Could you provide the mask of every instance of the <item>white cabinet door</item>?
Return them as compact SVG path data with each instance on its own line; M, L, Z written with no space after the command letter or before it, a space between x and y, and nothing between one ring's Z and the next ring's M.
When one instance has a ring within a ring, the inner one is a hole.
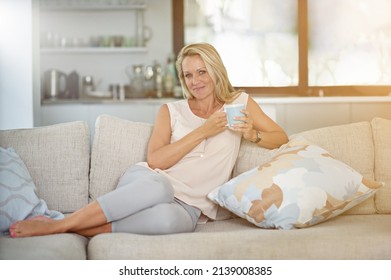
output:
M122 104L61 104L42 106L41 109L41 126L43 126L61 123L75 121L86 121L90 129L92 135L93 135L96 119L99 115L106 114L118 117L124 119L137 122L154 123L158 109L160 106L159 104L127 103Z
M284 119L282 125L289 135L303 131L328 126L346 124L350 122L350 104L342 103L316 104L311 103L306 104L286 104L284 107Z
M352 122L365 121L369 121L376 117L380 117L384 118L389 119L391 120L391 103L353 103L352 106L351 110L351 114Z
M61 123L67 122L78 121L85 121L89 122L89 110L87 105L79 104L71 105L58 104L54 105L46 106L41 106L41 126L43 126Z
M155 117L155 106L157 105L151 104L145 104L139 103L135 104L131 104L126 104L101 105L94 105L90 107L90 119L95 120L100 114L107 114L128 120L138 122L154 123Z

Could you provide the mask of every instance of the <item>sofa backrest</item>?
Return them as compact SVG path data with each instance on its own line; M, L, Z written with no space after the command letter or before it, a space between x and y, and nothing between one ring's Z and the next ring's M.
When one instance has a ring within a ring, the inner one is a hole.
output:
M351 166L366 177L384 183L384 186L377 191L374 197L367 200L347 212L347 214L370 214L374 212L381 214L391 214L391 120L387 120L382 118L375 118L370 122L362 122L343 125L332 127L327 127L300 133L309 140L321 146L330 152L337 158Z
M374 172L375 150L370 122L359 122L350 124L326 127L299 133L308 140L320 146L331 153L335 158L345 163L353 168L365 177L372 180L376 180ZM377 213L373 196L350 210L345 213L347 214L372 214Z
M379 190L376 195L346 212L346 214L360 214L391 213L391 159L391 137L391 121L380 119L375 119L371 122L360 122L311 130L300 133L303 137L329 151L335 158L344 162L369 179L385 182L386 186ZM93 200L97 197L114 189L121 175L132 164L146 160L146 153L149 137L153 128L152 124L134 122L107 115L98 116L96 123L91 156L90 185L90 195ZM234 177L252 168L268 161L277 153L278 149L273 150L263 149L247 141L242 141L238 158L233 173Z
M298 133L311 142L323 148L331 153L335 158L344 162L366 177L373 180L375 179L374 168L374 143L372 137L372 131L370 122L361 122L337 126L326 127ZM260 148L244 140L242 145L237 163L233 175L237 175L270 160L278 150L268 150ZM374 198L372 197L348 211L347 214L369 214L376 213Z
M146 160L146 156L148 140L152 131L152 125L147 123L139 123L130 121L107 115L101 115L96 120L94 136L91 154L90 183L90 197L92 200L116 188L116 186L120 177L130 165Z
M377 181L384 182L385 186L377 191L375 195L375 202L376 208L378 213L385 214L391 214L391 120L388 120L380 118L374 118L371 122L375 147L375 178Z
M57 210L63 213L70 213L84 206L88 203L88 185L90 142L90 134L88 126L85 122L73 122L29 129L22 129L6 130L0 131L0 146L6 148L10 147L14 148L25 164L36 186L38 197L46 202L50 210Z
M85 122L74 122L30 129L0 130L0 147L13 147L25 163L37 187L38 196L47 202L49 209L57 210L67 214L82 207L88 203L88 196L93 199L114 189L121 175L132 164L146 160L146 154L149 137L152 131L152 125L147 123L138 123L103 114L97 118L92 148L90 157L90 141L89 128ZM362 122L331 127L320 128L300 133L305 138L327 150L338 159L351 166L366 177L385 183L385 187L379 189L374 197L349 210L347 214L391 213L391 120L376 118L369 122ZM235 176L270 160L278 150L271 150L260 148L247 141L242 141L238 159L235 166L233 175Z

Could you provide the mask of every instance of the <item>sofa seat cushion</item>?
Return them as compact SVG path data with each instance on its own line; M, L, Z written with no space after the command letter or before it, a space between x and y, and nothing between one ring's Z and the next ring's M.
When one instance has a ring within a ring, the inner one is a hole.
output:
M75 234L55 234L57 235L52 235L33 237L22 238L0 237L0 259L3 260L82 260L87 258L86 251L88 239L82 236Z
M378 191L375 195L375 203L378 213L391 213L391 120L388 120L380 118L374 118L371 123L372 125L373 134L375 149L375 176L376 180L380 181L385 183L385 186Z
M72 212L84 206L88 203L88 185L90 141L90 136L88 127L85 122L72 122L49 126L32 128L33 129L22 129L6 130L0 131L0 146L4 148L13 148L24 162L30 174L37 189L37 195L46 202L49 209L55 210L65 213Z
M345 259L391 259L391 241L389 237L391 225L390 215L344 215L313 227L295 230L281 230L261 229L239 218L222 221L217 221L197 226L196 232L170 235L152 236L123 233L103 234L93 237L90 241L88 247L88 255L90 259L177 259L310 259L328 259L332 260Z
M96 120L94 136L91 155L90 188L91 199L95 199L101 195L113 190L116 186L120 177L130 165L146 160L146 153L149 137L152 131L152 124L134 122L107 115L101 115Z

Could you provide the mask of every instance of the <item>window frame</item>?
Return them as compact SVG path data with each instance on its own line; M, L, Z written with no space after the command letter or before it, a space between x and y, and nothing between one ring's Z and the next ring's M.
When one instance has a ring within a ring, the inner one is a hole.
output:
M308 0L298 0L298 39L299 49L298 57L299 63L298 67L299 73L299 82L297 86L279 87L244 87L238 86L235 88L240 88L253 95L258 95L262 96L266 95L279 96L319 96L320 92L322 92L324 96L381 96L391 94L391 85L389 86L380 85L364 86L359 85L345 86L309 86L308 83ZM173 30L173 42L174 52L176 56L184 45L184 0L172 0Z

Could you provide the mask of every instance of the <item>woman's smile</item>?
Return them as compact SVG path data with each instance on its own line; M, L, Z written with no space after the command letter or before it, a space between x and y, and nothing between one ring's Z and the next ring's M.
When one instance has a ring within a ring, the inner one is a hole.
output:
M193 87L191 88L192 92L197 92L201 91L206 87L204 86L196 86L198 87Z

